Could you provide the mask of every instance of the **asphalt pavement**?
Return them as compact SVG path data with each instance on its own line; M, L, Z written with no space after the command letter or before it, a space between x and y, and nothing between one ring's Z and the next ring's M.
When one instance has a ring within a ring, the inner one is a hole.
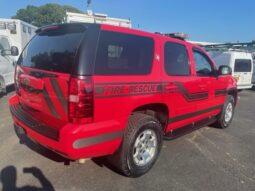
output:
M135 179L125 177L117 173L106 165L103 159L90 160L82 165L76 162L70 162L50 151L27 140L26 144L21 145L14 131L8 105L8 98L14 93L10 93L6 96L0 98L0 189L13 190L62 190L66 191L77 190L119 190L123 191L134 190L168 190L191 191L222 191L230 190L233 191L255 191L255 91L248 90L240 93L240 98L232 125L227 129L223 130L211 127L205 127L174 140L170 141L165 141L163 147L160 157L155 165L150 172L143 176Z

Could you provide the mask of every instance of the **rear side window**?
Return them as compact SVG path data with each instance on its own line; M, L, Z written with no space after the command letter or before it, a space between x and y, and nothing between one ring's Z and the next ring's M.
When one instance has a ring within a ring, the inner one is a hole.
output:
M96 59L95 65L95 69L94 73L98 75L142 75L149 74L151 71L153 59L154 51L154 40L150 38L133 35L113 32L106 31L102 31L100 37Z
M235 62L234 72L251 72L252 65L251 60L247 59L236 59Z
M74 63L77 50L84 34L85 28L84 26L76 24L71 25L62 25L54 27L51 29L43 31L36 35L24 50L19 60L19 64L27 67L55 72L66 73L71 73L72 67Z
M185 46L177 43L172 42L168 42L165 44L164 53L164 61L165 69L168 75L179 76L186 76L190 74L190 69L188 55L187 50Z

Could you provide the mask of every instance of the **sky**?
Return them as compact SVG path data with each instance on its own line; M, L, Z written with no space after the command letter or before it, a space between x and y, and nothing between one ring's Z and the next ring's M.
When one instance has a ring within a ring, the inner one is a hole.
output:
M104 13L111 17L124 18L130 18L134 28L138 28L145 31L154 32L172 33L173 32L185 32L189 34L190 40L214 42L247 42L255 40L255 0L92 0L90 8L93 12ZM49 3L55 3L71 5L84 11L86 11L86 0L54 0L50 1L46 0L0 0L0 18L8 18L16 14L17 10L24 8L28 5L33 5L37 6Z

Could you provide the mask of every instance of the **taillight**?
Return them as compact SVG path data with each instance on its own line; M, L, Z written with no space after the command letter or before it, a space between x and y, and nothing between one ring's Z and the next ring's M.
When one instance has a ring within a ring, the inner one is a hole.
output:
M20 95L20 86L19 77L23 72L20 66L18 64L15 69L15 75L14 80L16 93L19 95Z
M239 76L235 76L234 79L238 82L240 78Z
M93 86L92 77L90 76L76 76L71 78L70 82L69 91L69 118L70 122L75 123L91 123L93 120L94 100L93 91Z

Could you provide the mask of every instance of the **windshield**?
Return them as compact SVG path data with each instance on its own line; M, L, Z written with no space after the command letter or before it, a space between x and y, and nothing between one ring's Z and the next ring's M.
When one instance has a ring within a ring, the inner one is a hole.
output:
M252 65L251 60L247 59L236 59L235 61L235 65L234 72L251 72Z
M24 50L19 60L18 64L28 67L33 68L45 70L55 72L66 73L70 73L75 60L75 56L80 44L82 38L84 34L85 28L84 26L77 24L70 25L66 25L52 26L51 28L45 29L40 32L36 35Z

